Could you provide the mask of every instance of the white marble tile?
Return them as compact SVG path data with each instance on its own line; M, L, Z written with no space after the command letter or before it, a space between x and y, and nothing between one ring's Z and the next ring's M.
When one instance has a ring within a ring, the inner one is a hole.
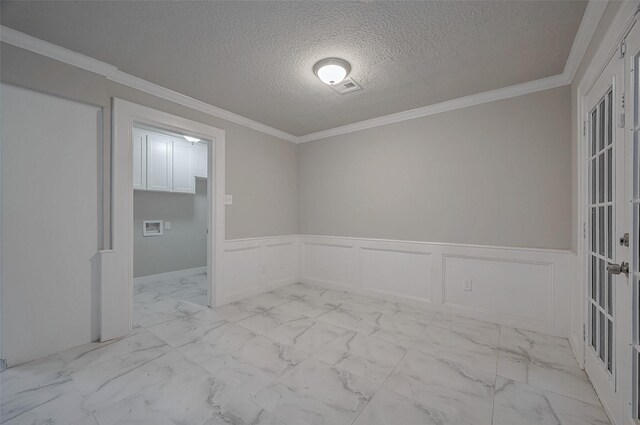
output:
M337 338L324 348L314 354L315 357L328 363L338 368L343 369L353 374L370 380L378 384L382 384L386 378L400 361L405 354L405 350L389 342L354 332L350 332Z
M394 424L401 425L474 425L474 422L467 422L454 412L446 413L433 408L428 407L384 388L381 388L375 395L355 421L353 425L390 425Z
M567 339L540 334L535 332L511 328L502 326L501 332L500 350L498 361L498 375L578 399L592 404L599 405L599 400L585 372L578 367Z
M85 418L92 413L83 406L84 397L77 391L57 397L50 401L40 405L6 422L2 425L34 424L53 425L68 425Z
M365 325L371 328L373 328L372 322L374 322L376 318L380 316L380 313L375 313L357 312L350 310L343 309L340 305L334 309L318 317L317 320L323 322L328 323L345 328L346 329L357 331L365 331ZM366 332L368 333L373 330Z
M464 326L456 327L428 325L426 329L416 341L413 348L426 353L438 355L443 355L452 350L458 350L469 351L480 355L497 356L498 338L498 329L478 327L474 328L469 328Z
M236 322L266 311L270 309L268 308L248 304L244 302L236 302L215 308L215 311L218 316L230 322Z
M105 362L109 362L116 367L118 372L125 372L161 356L172 350L170 346L150 332L144 329L139 329L128 336L108 343L93 343L70 349L60 353L60 357L64 361L66 370L73 372L98 365Z
M109 411L99 412L96 415L101 425L105 425L137 422L126 422L133 418L155 417L160 418L158 424L204 424L273 425L277 423L272 416L245 397L229 388L227 384L216 378L200 367L194 367L163 382L137 395L109 408ZM107 415L118 419L114 422L101 421ZM159 422L166 419L172 422ZM155 422L140 422L145 423L157 423Z
M71 425L100 425L97 421L93 415L91 415L72 423Z
M426 406L437 409L449 415L457 412L464 421L478 425L491 425L493 397L495 378L495 360L492 364L483 356L478 356L471 353L458 353L452 352L445 357L439 357L413 350L409 350L403 359L384 383L384 387L394 391Z
M360 323L356 330L363 333L382 339L402 347L407 348L411 347L416 341L420 335L422 335L426 328L424 324L392 314L381 314L372 321L368 320Z
M59 355L54 355L43 359L34 361L5 370L0 373L0 422L4 422L24 414L38 407L71 393L78 392L69 374L64 368L64 364Z
M496 324L491 323L447 313L438 313L434 318L431 324L435 326L442 326L454 329L459 329L463 328L469 330L482 330L495 332L495 342L497 345L500 326Z
M196 364L200 364L214 356L223 353L229 353L236 350L243 344L257 336L254 332L233 323L227 323L223 325L212 329L197 340L179 347L178 350L188 359Z
M602 407L583 402L569 397L540 389L518 382L498 377L496 385L494 416L494 425L546 424L563 425L606 425L610 423Z
M237 324L257 333L265 335L270 331L276 328L301 319L305 317L302 315L293 315L282 310L278 307L274 307L269 310L236 322Z
M262 391L255 398L256 403L284 422L292 424L323 425L347 425L352 423L371 398L378 388L376 384L342 370L332 367L321 361L313 358L309 358L298 365Z
M266 335L270 338L283 344L292 345L297 349L310 354L314 353L328 344L340 336L352 332L344 328L327 323L321 322L316 322L309 318L298 319L284 324L267 332Z
M300 298L293 300L279 306L279 309L284 312L294 315L299 315L314 318L326 313L336 307L336 306L331 305L320 299L307 297L300 297Z
M269 292L257 295L242 300L244 303L260 307L267 309L273 308L290 301L290 299L273 292Z
M189 362L180 352L174 351L124 373L110 363L101 363L100 367L86 368L72 374L73 380L85 397L84 407L91 411L96 411L148 388L182 371L194 366L193 362Z
M179 347L202 338L207 334L228 323L227 321L223 319L215 312L208 309L196 313L154 326L148 328L149 331L168 344L174 347Z

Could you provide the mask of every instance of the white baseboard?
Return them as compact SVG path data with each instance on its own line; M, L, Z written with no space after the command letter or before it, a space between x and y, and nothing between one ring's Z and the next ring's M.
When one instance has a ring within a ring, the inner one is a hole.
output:
M207 271L207 266L200 267L180 270L151 275L143 276L134 278L133 280L134 286L135 284L146 283L151 282L159 280L178 279L192 276L208 272Z

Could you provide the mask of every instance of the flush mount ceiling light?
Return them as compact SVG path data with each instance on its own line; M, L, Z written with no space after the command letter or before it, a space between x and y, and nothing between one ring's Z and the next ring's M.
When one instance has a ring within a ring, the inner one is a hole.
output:
M334 85L340 83L349 74L351 67L347 61L337 58L327 58L316 63L313 68L313 71L322 82L329 85Z
M185 139L190 142L193 143L199 142L201 139L189 136L184 136Z

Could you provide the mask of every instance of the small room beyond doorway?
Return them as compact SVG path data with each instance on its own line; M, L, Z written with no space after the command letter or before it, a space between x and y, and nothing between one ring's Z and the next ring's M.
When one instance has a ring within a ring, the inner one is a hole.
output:
M198 309L209 306L208 245L209 202L208 179L208 142L198 138L141 125L134 127L133 134L134 189L133 198L133 261L134 325L145 326L173 318L165 316L166 306L181 302L188 309Z

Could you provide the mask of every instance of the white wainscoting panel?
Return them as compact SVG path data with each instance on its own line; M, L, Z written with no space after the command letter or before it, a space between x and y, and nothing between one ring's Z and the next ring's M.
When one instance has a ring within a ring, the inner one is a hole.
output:
M224 279L216 286L216 304L221 305L263 292L271 290L279 286L298 282L298 240L297 235L283 236L230 240L224 241L223 272Z
M571 277L568 251L402 241L308 235L300 235L300 281L394 300L501 324L562 336L568 336L570 322L569 290ZM465 287L465 282L470 282L471 290Z
M361 286L366 289L384 294L388 294L407 297L425 302L431 302L432 260L431 252L425 250L409 249L403 250L402 247L362 246L360 250L360 266Z

